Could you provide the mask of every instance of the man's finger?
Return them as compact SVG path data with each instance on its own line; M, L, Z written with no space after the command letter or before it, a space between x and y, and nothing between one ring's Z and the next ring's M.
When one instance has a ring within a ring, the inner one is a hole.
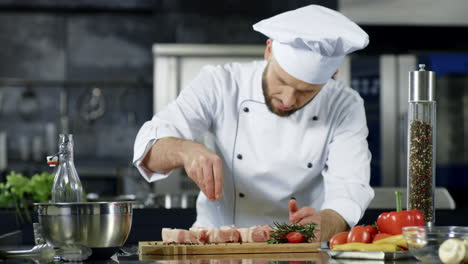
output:
M302 208L296 212L295 216L302 219L307 217L314 216L317 214L318 214L314 208L310 207L304 207Z
M215 185L213 175L213 169L211 164L204 162L202 166L203 170L203 180L205 184L205 187L208 199L212 201L215 200L215 194L214 196L215 189Z
M202 167L198 165L194 171L196 172L195 178L198 180L196 182L200 189L205 195L209 199L208 194L206 190L206 185L203 176L203 171Z
M220 158L216 156L216 157L213 162L213 172L214 176L215 192L215 198L216 200L221 198L223 185L222 165L221 159Z
M316 214L312 216L308 216L303 218L299 221L298 220L297 224L302 225L313 222L317 224L321 223L320 222L320 215L318 214Z
M296 212L292 215L290 215L290 221L294 223L300 223L303 219L307 219L308 218L313 217L318 214L313 207L304 207L302 208L301 208Z
M297 202L295 199L291 199L288 204L289 212L290 215L298 211L299 209Z
M299 209L297 202L295 199L291 199L288 204L289 212L289 220L291 223L295 223L297 220L295 216L295 214Z

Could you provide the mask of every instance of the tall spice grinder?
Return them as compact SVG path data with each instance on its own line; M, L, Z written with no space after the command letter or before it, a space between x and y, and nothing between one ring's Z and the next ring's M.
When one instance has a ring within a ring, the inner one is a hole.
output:
M435 157L436 119L436 103L434 99L435 85L435 73L432 71L425 71L425 64L419 64L419 71L410 71L409 76L408 128L407 177L407 210L417 209L421 211L424 217L426 224L434 224L435 220L435 201L434 197L435 189Z

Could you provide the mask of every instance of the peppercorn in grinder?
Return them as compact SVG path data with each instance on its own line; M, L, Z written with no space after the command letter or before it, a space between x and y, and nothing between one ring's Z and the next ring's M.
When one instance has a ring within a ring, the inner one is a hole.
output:
M435 201L434 197L435 191L435 157L436 151L435 147L436 131L436 101L434 100L435 84L435 73L432 71L425 71L425 64L419 64L419 71L410 71L409 76L408 129L407 176L407 210L417 209L421 211L424 217L426 224L435 224Z

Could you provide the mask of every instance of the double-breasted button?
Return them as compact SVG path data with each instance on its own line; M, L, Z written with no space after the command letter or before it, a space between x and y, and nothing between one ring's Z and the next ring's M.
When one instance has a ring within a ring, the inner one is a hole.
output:
M246 197L245 196L244 193L239 193L239 197L242 198Z
M237 154L237 159L242 160L243 157L242 154Z
M244 112L248 113L249 112L249 108L248 107L244 107L243 110Z
M313 116L312 120L317 121L318 120L318 116Z
M307 165L308 168L312 168L313 166L313 164L309 162Z

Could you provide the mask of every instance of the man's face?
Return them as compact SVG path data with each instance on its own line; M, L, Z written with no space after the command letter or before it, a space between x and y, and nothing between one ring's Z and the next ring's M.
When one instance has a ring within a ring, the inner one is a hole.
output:
M262 77L262 82L263 92L267 106L271 112L283 117L289 116L310 102L325 84L310 84L299 80L293 77L283 70L274 58L269 59Z

